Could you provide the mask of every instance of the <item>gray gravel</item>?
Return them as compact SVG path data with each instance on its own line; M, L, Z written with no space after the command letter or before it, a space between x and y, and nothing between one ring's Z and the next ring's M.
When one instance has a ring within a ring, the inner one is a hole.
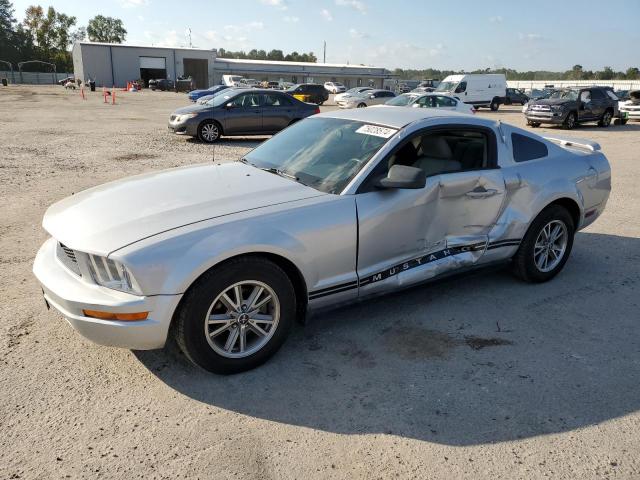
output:
M572 256L563 273L550 283L532 286L521 283L504 270L494 270L433 284L315 317L305 327L298 326L281 352L265 366L241 375L220 378L191 367L173 345L161 351L134 352L93 345L78 335L53 311L47 312L31 269L33 257L46 236L39 223L48 204L82 189L131 174L212 160L213 148L166 132L166 120L172 109L186 103L183 93L118 93L115 106L104 105L98 92L81 101L79 94L52 87L14 87L0 88L0 286L2 297L0 305L0 478L338 478L351 479L394 478L441 479L640 478L640 339L639 308L640 262L639 123L603 129L588 125L568 134L600 141L613 166L613 190L606 214L577 238ZM260 141L255 139L229 139L215 147L216 160L236 160ZM519 106L480 114L523 125Z

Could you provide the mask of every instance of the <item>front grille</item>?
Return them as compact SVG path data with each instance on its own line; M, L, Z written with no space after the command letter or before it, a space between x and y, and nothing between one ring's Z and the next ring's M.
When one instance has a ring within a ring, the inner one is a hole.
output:
M74 251L58 241L56 253L58 258L64 266L75 274L80 276L81 274L79 266Z
M546 105L531 105L530 108L531 110L536 111L547 112L551 111L551 110L550 106Z

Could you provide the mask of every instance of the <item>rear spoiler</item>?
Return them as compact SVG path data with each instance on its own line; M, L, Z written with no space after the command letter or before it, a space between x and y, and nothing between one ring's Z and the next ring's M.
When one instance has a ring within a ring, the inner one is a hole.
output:
M543 138L550 141L558 144L564 147L575 147L585 149L593 152L601 150L600 144L596 142L584 139L551 135L544 135Z

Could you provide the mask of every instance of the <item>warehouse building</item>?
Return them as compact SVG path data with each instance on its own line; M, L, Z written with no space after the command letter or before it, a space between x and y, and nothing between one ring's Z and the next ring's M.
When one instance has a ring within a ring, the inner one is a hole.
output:
M319 63L254 60L217 58L215 65L215 83L221 83L222 74L237 75L261 81L274 81L296 83L313 83L338 82L342 83L348 88L360 86L370 86L376 88L383 88L383 81L394 76L384 68L358 65Z
M90 79L95 81L100 86L110 86L123 87L130 81L141 79L146 83L149 79L166 78L174 80L178 78L191 76L199 88L205 88L211 85L214 75L215 50L209 50L190 48L147 47L105 43L77 42L73 45L72 53L75 77L86 81Z
M216 50L189 48L151 47L104 43L76 42L73 47L72 53L75 77L85 81L94 80L98 86L109 86L124 87L127 82L142 79L146 84L149 79L162 78L174 79L191 76L198 89L221 83L223 75L237 75L262 81L281 81L293 83L323 83L329 81L341 82L348 88L358 86L370 86L382 89L384 80L394 77L389 71L383 68L357 65L229 59L216 57Z

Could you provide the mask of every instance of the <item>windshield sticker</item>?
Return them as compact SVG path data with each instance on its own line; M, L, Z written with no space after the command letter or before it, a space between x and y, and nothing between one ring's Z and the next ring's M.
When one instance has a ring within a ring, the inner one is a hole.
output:
M367 125L364 125L356 130L356 134L357 133L368 135L371 135L384 138L389 138L398 131L395 129L373 125Z

